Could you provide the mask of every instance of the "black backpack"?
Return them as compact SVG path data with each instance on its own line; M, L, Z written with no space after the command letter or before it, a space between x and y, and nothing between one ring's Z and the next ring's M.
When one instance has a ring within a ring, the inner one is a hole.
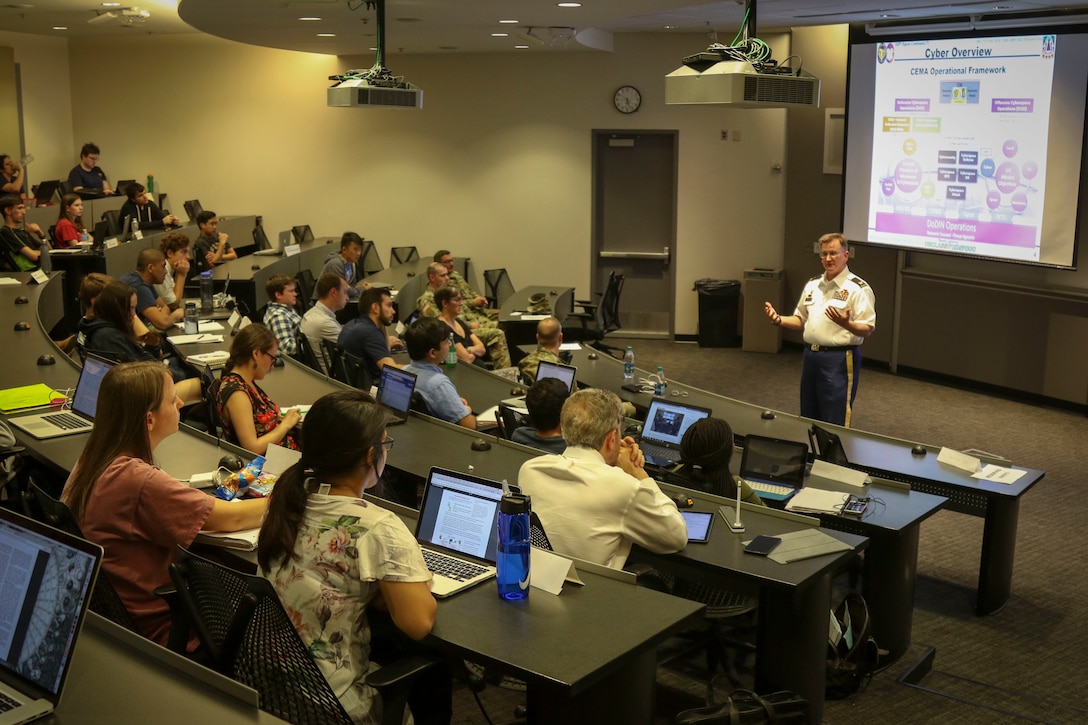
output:
M837 643L829 641L826 677L825 697L829 700L843 699L865 689L878 665L879 657L882 653L872 635L871 621L865 599L859 593L849 593L832 612L843 634Z

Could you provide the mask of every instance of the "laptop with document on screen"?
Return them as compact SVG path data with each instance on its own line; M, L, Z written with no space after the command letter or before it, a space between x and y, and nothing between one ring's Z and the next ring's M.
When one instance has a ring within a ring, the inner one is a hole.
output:
M686 431L695 422L711 415L711 409L671 401L667 399L655 397L650 403L639 442L639 446L647 462L662 467L671 467L680 462L680 444Z
M0 509L0 551L4 552L2 571L4 608L0 640L0 725L15 725L32 721L52 713L58 706L103 556L103 549L99 546L5 509Z
M106 374L116 363L88 353L85 359L72 401L70 410L53 411L24 416L10 417L7 422L38 439L47 439L80 433L88 432L92 429L97 407L99 387Z
M381 369L376 399L381 404L388 408L396 417L388 425L403 423L407 420L410 408L412 396L415 390L417 376L413 373L399 368L391 364L386 364Z
M420 545L429 570L433 571L432 594L439 598L447 597L494 577L496 572L499 506L503 493L501 483L455 471L431 467L420 507L415 535Z
M790 498L803 486L809 451L807 443L772 438L754 435L747 435L745 441L739 474L762 499L784 501Z

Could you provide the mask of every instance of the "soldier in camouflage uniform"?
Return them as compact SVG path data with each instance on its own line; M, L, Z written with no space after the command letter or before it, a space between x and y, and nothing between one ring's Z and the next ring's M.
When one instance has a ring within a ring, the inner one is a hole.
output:
M531 385L535 382L539 364L542 361L557 363L562 363L558 353L563 340L561 323L554 317L549 317L538 322L536 336L538 347L521 360L518 365L522 379L526 384Z
M499 327L497 322L484 315L482 321L471 313L467 304L461 317L487 348L496 369L511 367L511 360L505 334ZM450 276L447 267L438 261L428 266L428 285L418 299L416 306L422 316L429 317L437 317L440 311L434 300L434 292L449 282Z

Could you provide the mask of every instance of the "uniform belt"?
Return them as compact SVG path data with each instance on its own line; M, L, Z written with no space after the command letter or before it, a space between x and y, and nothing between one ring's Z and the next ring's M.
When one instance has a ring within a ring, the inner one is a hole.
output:
M851 351L856 349L857 345L839 346L830 346L815 344L810 344L809 349L814 352L834 352Z

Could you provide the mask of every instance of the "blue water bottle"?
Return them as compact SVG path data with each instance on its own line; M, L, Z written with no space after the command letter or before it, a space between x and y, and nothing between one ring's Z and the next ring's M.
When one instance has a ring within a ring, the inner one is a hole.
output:
M530 520L531 500L529 496L519 494L508 493L501 498L498 524L497 583L499 597L511 601L527 599L529 595L530 567Z

